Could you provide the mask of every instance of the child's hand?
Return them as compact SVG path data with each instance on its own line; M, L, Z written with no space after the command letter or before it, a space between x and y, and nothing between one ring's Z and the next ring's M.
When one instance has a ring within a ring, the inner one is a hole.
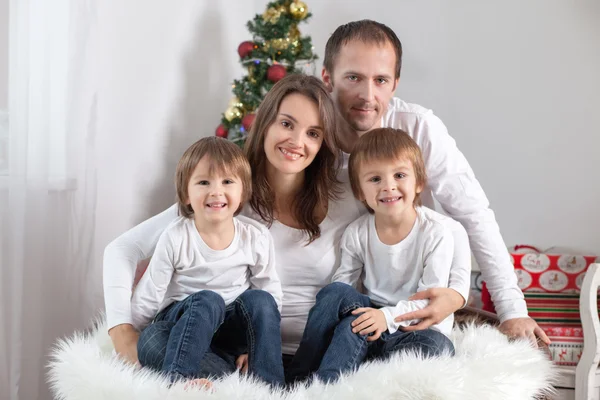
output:
M240 370L242 374L243 373L247 373L248 369L248 354L246 353L239 356L236 361L236 368Z
M387 330L387 323L384 312L378 309L366 307L356 309L351 313L354 315L362 314L352 322L352 332L362 335L373 334L367 337L367 341L375 341L382 335L380 334Z

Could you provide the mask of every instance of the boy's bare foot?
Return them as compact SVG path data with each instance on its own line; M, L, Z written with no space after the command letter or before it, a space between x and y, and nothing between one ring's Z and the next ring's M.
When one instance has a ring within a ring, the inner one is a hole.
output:
M184 387L185 391L186 390L193 388L199 388L203 389L208 390L212 388L212 383L208 379L200 378L198 379L194 379L188 382Z

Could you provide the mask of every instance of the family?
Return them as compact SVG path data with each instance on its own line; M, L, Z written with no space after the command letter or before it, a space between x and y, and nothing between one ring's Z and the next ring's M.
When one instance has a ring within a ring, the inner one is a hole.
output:
M529 315L493 211L470 166L440 119L429 110L394 97L401 73L402 47L397 35L385 25L368 19L340 25L326 43L322 80L301 74L285 76L267 93L258 110L243 151L225 139L207 136L189 147L180 160L176 172L177 204L119 236L107 246L104 256L104 292L109 333L117 353L127 361L164 372L173 382L182 380L191 385L210 386L210 379L240 370L277 387L314 378L329 383L368 360L385 358L398 351L417 351L427 357L455 352L449 336L453 323L453 313L466 305L470 286L471 250L477 260L501 321L500 328L507 336L550 341ZM137 263L151 257L150 264L133 291ZM433 211L435 198L447 216Z

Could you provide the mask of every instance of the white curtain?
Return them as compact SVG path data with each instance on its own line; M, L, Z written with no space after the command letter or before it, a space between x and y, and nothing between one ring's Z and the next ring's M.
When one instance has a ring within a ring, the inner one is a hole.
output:
M11 0L9 4L9 65L8 140L1 152L9 169L0 172L0 400L17 400L51 399L45 380L49 352L56 339L86 327L100 305L94 295L100 283L96 281L98 262L93 255L96 197L96 178L94 153L97 94L93 79L96 42L94 35L96 20L94 0Z

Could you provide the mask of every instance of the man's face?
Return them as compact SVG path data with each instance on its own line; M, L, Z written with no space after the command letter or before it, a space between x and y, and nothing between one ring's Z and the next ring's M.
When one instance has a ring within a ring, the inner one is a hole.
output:
M392 45L388 42L382 45L355 40L345 44L341 49L334 62L333 72L323 69L322 76L324 82L330 91L340 114L356 132L360 135L372 129L380 127L382 118L394 93L398 81L395 77L396 54Z

